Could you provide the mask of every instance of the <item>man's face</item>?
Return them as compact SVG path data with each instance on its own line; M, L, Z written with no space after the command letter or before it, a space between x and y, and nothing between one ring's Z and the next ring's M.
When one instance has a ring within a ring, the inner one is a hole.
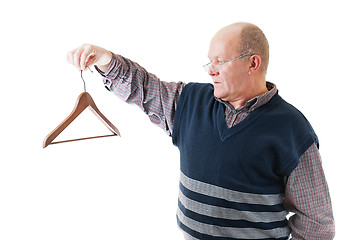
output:
M215 97L220 98L225 101L232 102L239 100L243 96L242 92L247 89L247 74L248 70L247 65L247 61L243 61L243 59L239 59L234 61L227 63L220 67L218 71L211 67L208 73L212 77L214 86L214 93ZM234 34L230 34L227 32L223 33L219 33L212 39L209 50L208 56L213 65L217 65L226 62L239 56L240 55L239 48L240 50L240 45L239 41L235 41Z

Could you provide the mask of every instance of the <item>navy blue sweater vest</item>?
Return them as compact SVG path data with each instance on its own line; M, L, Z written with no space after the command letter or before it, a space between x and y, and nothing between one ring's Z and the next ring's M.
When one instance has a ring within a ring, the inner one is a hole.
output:
M301 156L314 142L318 143L317 137L311 126L304 116L295 108L286 102L277 94L267 103L253 111L245 120L230 128L226 125L224 113L225 109L223 104L216 100L213 95L213 88L212 84L189 83L183 90L180 97L175 116L173 134L173 142L180 150L181 167L179 202L177 217L179 226L190 239L282 239L290 234L286 218L287 212L283 209L284 176L288 176L296 167Z

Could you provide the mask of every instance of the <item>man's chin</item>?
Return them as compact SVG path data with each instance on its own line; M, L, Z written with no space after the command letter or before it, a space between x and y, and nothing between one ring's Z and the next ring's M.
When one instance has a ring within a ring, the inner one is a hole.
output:
M214 97L219 98L217 99L221 99L225 96L222 94L221 93L221 92L214 90Z

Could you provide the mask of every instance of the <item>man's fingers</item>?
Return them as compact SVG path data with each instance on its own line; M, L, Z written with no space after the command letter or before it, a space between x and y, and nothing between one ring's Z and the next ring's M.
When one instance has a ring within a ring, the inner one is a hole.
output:
M82 53L80 59L80 66L81 70L86 70L84 69L88 66L90 66L94 63L96 51L90 47L86 47Z
M107 51L107 50L97 46L88 44L84 44L79 47L69 52L67 56L67 60L68 62L76 67L81 70L85 70L87 66L91 66L95 64L99 66L105 66L109 64L112 58L112 56L111 52Z
M83 48L79 48L74 52L73 57L73 65L80 69L81 69L80 60L81 62L81 56L84 50Z

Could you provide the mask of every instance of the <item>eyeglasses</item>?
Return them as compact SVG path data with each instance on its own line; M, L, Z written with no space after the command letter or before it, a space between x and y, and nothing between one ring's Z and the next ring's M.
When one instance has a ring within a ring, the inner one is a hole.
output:
M247 54L240 55L240 56L230 60L223 63L221 63L217 65L215 65L211 62L205 65L203 65L204 70L208 73L211 68L213 72L219 72L221 66L225 65L225 64L241 58L252 55L254 54L250 53L249 53Z

